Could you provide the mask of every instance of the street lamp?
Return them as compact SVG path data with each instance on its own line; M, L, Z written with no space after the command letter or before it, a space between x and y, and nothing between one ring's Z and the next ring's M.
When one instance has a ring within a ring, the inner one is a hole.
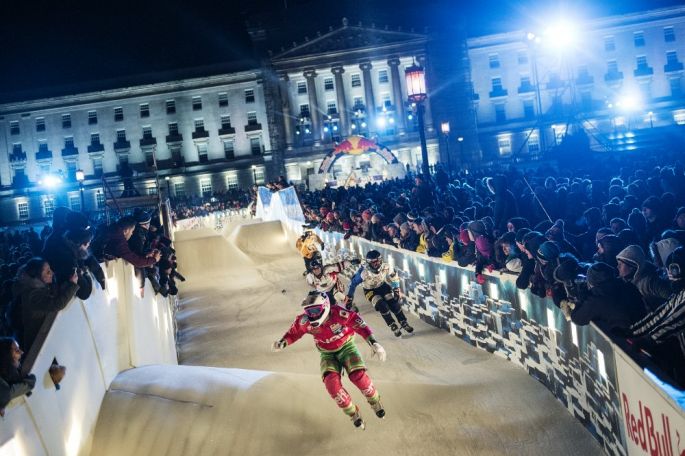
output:
M80 198L81 208L81 213L85 212L84 193L84 185L83 183L85 179L85 174L83 170L82 169L78 169L75 173L76 180L78 181L79 185Z
M405 76L409 102L415 104L416 108L421 148L422 166L422 170L425 180L429 178L428 156L426 142L424 127L424 116L425 112L424 101L427 99L424 68L415 64L405 69Z
M458 136L457 139L458 142L460 147L460 158L462 165L463 167L465 162L464 156L464 152L463 147L464 137L462 136Z
M256 171L257 167L256 165L252 165L251 168L252 168L253 178L254 185L257 185L257 178Z
M448 174L451 178L452 171L451 158L449 151L449 140L450 126L449 121L441 122L441 131L444 136L445 140L445 152L447 157L448 167Z
M166 185L167 197L168 200L171 200L170 181L170 176L166 175L165 178Z

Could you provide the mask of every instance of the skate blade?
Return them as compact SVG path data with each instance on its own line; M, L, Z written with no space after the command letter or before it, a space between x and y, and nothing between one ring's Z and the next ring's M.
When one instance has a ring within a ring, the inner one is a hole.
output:
M382 410L378 412L376 412L376 416L380 419L384 419L385 417L385 412L386 411Z
M353 423L356 429L365 430L366 426L365 422L361 419L358 419Z
M410 338L414 336L415 334L413 331L412 333L408 333L402 334L401 338Z

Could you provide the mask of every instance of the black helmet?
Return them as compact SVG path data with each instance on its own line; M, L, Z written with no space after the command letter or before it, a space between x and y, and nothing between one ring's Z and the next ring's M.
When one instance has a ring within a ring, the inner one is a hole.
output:
M378 271L382 263L381 255L379 251L375 250L370 250L366 255L366 261L370 269L375 272Z
M675 249L668 257L666 261L666 267L668 274L668 278L675 281L685 278L685 247L682 246Z
M309 263L309 267L311 271L312 270L315 268L321 268L322 270L322 264L320 260L318 259L314 259Z

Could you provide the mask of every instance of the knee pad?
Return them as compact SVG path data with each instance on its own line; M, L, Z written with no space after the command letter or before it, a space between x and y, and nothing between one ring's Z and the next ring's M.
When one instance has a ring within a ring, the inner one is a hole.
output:
M402 309L401 304L395 299L393 299L388 301L388 306L392 312L396 314L402 311Z
M340 374L331 372L326 374L323 381L329 394L336 402L340 408L345 408L349 406L351 402L351 398L348 392L342 386Z
M361 391L364 396L368 398L375 396L376 390L370 378L367 374L365 369L359 369L349 374L350 381Z

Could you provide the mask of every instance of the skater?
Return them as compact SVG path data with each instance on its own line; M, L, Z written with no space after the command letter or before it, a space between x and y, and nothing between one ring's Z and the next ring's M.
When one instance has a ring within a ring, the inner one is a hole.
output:
M315 259L322 261L321 252L324 248L324 244L320 237L310 228L306 227L304 232L296 242L296 247L302 256L304 261L306 270L302 275L306 275L310 270L310 262Z
M349 394L342 385L341 380L342 368L346 371L350 380L359 388L378 417L383 419L385 412L380 400L380 396L366 372L366 366L354 341L354 332L364 338L381 361L385 361L386 353L382 346L375 340L371 330L357 313L348 311L338 306L332 306L326 293L311 291L302 304L304 312L296 317L290 328L281 339L273 342L272 351L280 351L298 340L307 333L312 334L320 354L320 364L323 381L328 392L338 405L351 419L355 427L365 429L365 423L361 417L359 407L353 403Z
M379 250L370 250L366 256L366 265L361 267L352 278L345 301L346 306L352 305L355 290L358 285L362 284L366 298L380 314L395 336L400 337L403 329L409 334L413 334L413 328L409 324L402 310L400 302L401 296L398 275L390 265L383 262Z
M360 265L360 259L345 260L331 264L323 265L319 259L314 259L309 263L310 271L306 277L308 285L315 290L327 294L331 304L345 305L344 300L344 291L345 287L340 279L340 275L345 269L355 265ZM358 313L358 309L350 307L345 307Z

